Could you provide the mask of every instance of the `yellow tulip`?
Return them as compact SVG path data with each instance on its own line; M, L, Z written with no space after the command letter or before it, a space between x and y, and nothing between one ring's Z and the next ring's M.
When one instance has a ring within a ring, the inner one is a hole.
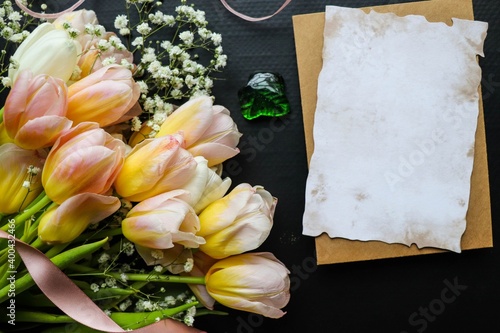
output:
M271 196L271 194L259 186L252 187L250 184L240 184L224 197L215 201L209 205L201 212L199 216L201 228L198 234L206 239L206 243L200 246L200 249L215 259L219 259L238 254L258 248L265 240L268 236L272 228L274 211L276 204L276 199Z
M119 209L121 205L120 201L117 197L100 195L92 193L83 193L74 196L66 200L60 205L55 205L49 208L42 216L38 228L38 235L43 242L51 244L58 244L70 242L80 235L89 225L100 221L111 215Z
M28 68L34 75L45 74L61 79L66 83L71 77L77 64L79 56L82 50L80 44L76 41L70 38L66 31L57 29L50 23L42 23L23 41L11 58L12 65L10 66L8 75L12 82L15 82L19 73Z
M198 218L192 208L185 202L177 197L186 193L182 190L175 190L158 195L142 201L133 207L122 222L122 227L123 235L132 242L138 245L152 249L171 249L175 244L179 244L189 248L195 248L204 243L204 239L196 235L200 223Z
M75 195L87 192L99 194L107 194L110 190L113 183L123 163L126 146L123 141L116 139L99 127L97 123L82 123L63 134L56 142L48 155L42 175L42 183L49 198L58 204Z
M40 180L40 175L44 157L37 150L25 150L11 143L0 145L0 193L0 213L4 215L19 212L34 200L43 190Z
M69 86L68 91L68 106L67 117L76 124L87 121L96 122L102 127L108 126L118 121L125 121L122 117L135 105L138 100L140 94L139 87L132 77L131 71L121 66L113 65L102 68Z
M127 156L124 164L116 179L114 186L117 193L128 200L136 202L150 198L159 194L180 188L189 181L196 171L197 164L191 154L181 147L182 141L182 137L178 136L165 136L160 138L148 139L135 146Z
M281 309L286 306L290 298L290 282L288 269L271 253L262 252L260 253L248 253L230 257L219 261L212 266L205 277L206 281L206 288L211 297L220 303L228 307L239 310L260 314L267 317L274 318L281 318L285 313Z

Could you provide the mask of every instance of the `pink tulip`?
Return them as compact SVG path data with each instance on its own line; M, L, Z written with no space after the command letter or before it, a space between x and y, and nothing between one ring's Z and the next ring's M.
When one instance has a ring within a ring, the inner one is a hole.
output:
M140 94L139 87L132 77L131 71L121 66L115 65L111 65L98 70L68 87L68 106L67 117L72 120L76 124L87 121L96 122L102 127L110 125L122 118L137 102Z
M107 194L111 187L124 161L125 145L121 140L116 139L99 127L97 123L85 123L80 124L63 134L56 142L48 155L42 175L42 183L47 195L55 202L60 204L67 199L81 193Z
M235 147L238 145L241 134L238 130L236 125L233 120L228 109L224 108L223 106L215 105L213 109L214 116L212 122L200 138L196 141L197 142L186 149L195 156L204 156L209 162L209 166L213 166L221 163L231 157L237 155L240 151Z
M97 223L116 212L121 206L120 200L116 197L112 196L106 196L93 193L81 193L67 199L60 205L55 205L49 208L42 216L38 228L38 235L43 242L51 244L57 244L70 242L76 238L91 224Z
M195 235L200 227L198 218L193 209L185 202L176 197L185 193L181 190L174 190L176 191L167 192L142 201L133 207L122 222L122 230L125 237L135 244L152 249L168 249L174 247L174 244L179 244L189 248L195 248L204 243L204 238Z
M159 137L161 138L148 139L135 146L127 156L124 164L114 184L117 193L128 200L136 202L144 200L162 193L180 188L189 181L196 171L197 164L191 154L181 147L182 143L182 136L169 136Z
M109 41L114 39L119 40L115 33L111 32L105 32L101 38L92 40L91 42L86 45L82 45L84 50L78 64L81 70L81 78L85 77L98 70L104 67L103 61L109 58L114 59L114 64L120 64L124 61L129 64L133 64L133 55L127 48L118 48L113 46L114 43ZM98 44L105 40L109 47L105 51L101 51Z
M7 143L0 146L0 194L0 214L7 215L19 212L32 202L43 190L40 179L40 175L43 164L44 156L39 151L23 149L12 143ZM38 169L30 169L35 172L28 173L30 166Z
M87 24L94 25L98 25L98 20L96 14L93 10L79 10L65 13L61 15L52 22L53 26L57 29L61 30L65 30L64 27L65 24L70 24L72 28L77 30L81 33L75 38L81 45L83 50L85 50L85 46L90 43L91 40L96 38L91 35L84 32Z
M201 96L193 99L182 105L177 109L165 120L156 136L159 137L180 132L185 137L184 147L195 156L204 156L208 161L208 166L214 166L236 155L239 151L236 147L241 136L236 125L232 119L228 110L221 106L214 106L211 98L207 96Z
M51 146L61 134L63 131L68 130L73 123L65 117L67 109L67 89L65 84L62 80L43 74L35 76L29 71L22 71L19 75L10 92L6 100L4 112L4 122L6 131L10 138L18 145L26 149L37 149Z
M290 298L290 282L288 269L271 253L248 253L230 257L219 261L212 266L206 276L206 287L209 294L217 301L225 306L239 310L260 314L267 317L274 318L281 318L285 313L281 309L286 306Z

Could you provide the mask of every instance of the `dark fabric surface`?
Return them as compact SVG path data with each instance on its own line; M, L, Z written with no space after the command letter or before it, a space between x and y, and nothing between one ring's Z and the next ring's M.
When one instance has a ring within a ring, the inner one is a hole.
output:
M500 332L497 301L500 297L500 251L496 248L467 251L460 254L447 253L424 256L322 266L315 266L315 251L313 238L301 235L307 167L292 22L293 15L323 11L326 4L354 7L389 4L401 1L363 0L320 1L316 0L295 0L278 15L266 21L254 23L245 21L228 12L218 0L198 0L193 2L205 12L211 29L222 34L224 49L228 56L228 63L221 80L216 82L214 93L217 102L229 108L243 135L240 144L241 153L233 159L230 170L226 171L235 184L243 182L262 185L279 199L273 231L260 250L272 251L291 270L292 296L284 318L277 320L246 313L230 311L230 317L209 316L197 318L194 326L212 333L320 332L430 332ZM490 23L485 46L485 58L479 60L483 71L483 93L489 163L494 242L500 237L500 229L494 225L499 218L500 182L499 156L500 150L500 2L496 0L473 0L476 19ZM249 75L257 70L278 72L284 77L291 106L291 115L277 120L269 119L245 120L239 111L237 92L246 82ZM282 0L240 0L228 2L243 13L253 16L264 16L276 11ZM82 7L95 9L102 25L112 29L113 18L122 8L122 1L87 0ZM171 0L172 6L178 2Z

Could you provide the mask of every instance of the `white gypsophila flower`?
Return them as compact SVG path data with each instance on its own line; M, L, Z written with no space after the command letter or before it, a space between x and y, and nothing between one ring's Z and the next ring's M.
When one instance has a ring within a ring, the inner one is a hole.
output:
M107 40L104 39L100 39L97 44L97 48L102 52L103 52L107 51L110 47L111 46Z
M179 301L183 301L182 302L186 300L187 296L186 293L181 293L175 298Z
M133 71L134 67L134 64L130 62L126 59L123 59L120 61L120 65L132 71Z
M190 307L186 312L187 316L192 316L193 318L196 314L196 307L194 306ZM197 300L192 298L188 301L193 301L193 302Z
M10 87L12 83L11 79L8 77L2 77L1 80L1 84L5 87Z
M216 62L214 66L215 69L217 69L225 67L227 64L227 55L223 54L221 54L216 58Z
M138 85L141 93L143 94L147 94L149 89L147 83L141 80L142 81L136 81L136 82Z
M163 18L163 24L168 25L166 26L173 27L175 25L176 21L174 16L170 15L164 15Z
M179 34L179 37L187 46L191 46L193 44L194 38L194 34L190 31L184 31Z
M136 132L140 131L141 127L142 127L142 123L139 117L137 116L133 118L132 117L131 124L131 131Z
M220 45L222 41L222 37L221 34L217 33L212 33L211 36L212 43L216 46Z
M189 59L187 59L182 62L182 66L183 70L184 71L188 73L196 73L197 71L197 64L196 62Z
M212 33L211 31L206 28L201 28L199 29L198 30L198 35L203 39L209 39L211 37Z
M162 272L163 268L161 265L156 265L154 268L155 271L158 272Z
M115 29L120 29L127 28L129 21L126 15L119 15L115 18L114 25Z
M116 64L116 58L112 56L111 56L109 57L108 57L102 60L102 65L105 66L103 67L108 66L112 64Z
M165 40L160 43L160 47L168 51L173 47L172 43L169 41Z
M99 290L100 288L98 284L97 283L93 283L90 285L90 289L94 292L100 291Z
M126 300L119 304L119 307L120 311L124 312L126 309L132 305L132 301L130 299L126 299Z
M176 304L176 300L173 296L169 295L164 298L164 302L169 306L174 306Z
M194 262L192 258L188 258L184 264L184 271L187 272L191 272L194 266Z
M8 20L15 22L19 22L22 18L22 16L19 12L15 11L11 11L8 16Z
M22 187L25 188L29 189L31 185L30 181L27 180L23 182Z
M157 61L157 57L153 48L149 47L144 50L145 51L142 56L141 58L141 62L144 63L150 63L154 61Z
M9 41L16 43L20 43L24 40L24 36L23 33L14 33L9 39Z
M186 76L184 82L188 88L191 88L197 85L199 80L198 78L194 78L193 75L189 74L187 75Z
M128 279L128 278L127 274L123 273L120 274L120 279L122 282L126 282Z
M140 33L142 35L146 35L150 33L151 32L151 28L147 22L142 22L144 23L139 24L136 29L138 33Z
M105 282L108 287L115 288L117 286L116 283L116 279L112 277L107 277L105 280Z
M116 49L121 51L126 50L126 46L122 43L121 39L114 35L113 35L108 38L109 44L115 48Z
M155 259L160 260L163 258L163 252L161 250L153 249L151 252L151 256Z
M143 45L144 41L143 37L136 37L132 43L133 46L140 47Z
M119 29L119 34L123 36L131 35L130 34L131 32L129 28L123 28Z
M192 327L194 324L194 317L192 316L186 315L183 320L184 323L188 326Z
M160 25L163 23L164 15L161 11L156 11L156 13L154 14L149 14L148 18L153 24Z
M105 253L102 253L100 257L98 259L98 263L100 263L100 264L108 262L110 260L110 256L109 254L104 252Z
M183 96L182 91L179 89L172 89L170 93L171 96L175 99L181 99Z

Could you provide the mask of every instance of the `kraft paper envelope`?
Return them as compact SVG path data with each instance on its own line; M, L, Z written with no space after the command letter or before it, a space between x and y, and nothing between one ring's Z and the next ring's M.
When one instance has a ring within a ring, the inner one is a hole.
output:
M307 154L309 161L313 151L313 136L312 132L316 105L317 79L322 67L322 58L324 19L324 13L293 16L293 20L303 115ZM467 228L462 238L461 247L465 250L492 247L492 228L485 134L484 117L481 98L475 145L474 166L471 181L471 190L467 220ZM375 241L355 241L338 238L331 239L325 233L316 238L317 264L326 264L408 256L442 252L443 250L428 248L418 249L414 244L410 247L399 244L391 244ZM401 16L413 14L425 16L431 22L444 22L451 25L451 18L473 19L473 10L471 0L440 0L429 2L420 2L365 8L367 12L372 9L378 12L392 12Z

